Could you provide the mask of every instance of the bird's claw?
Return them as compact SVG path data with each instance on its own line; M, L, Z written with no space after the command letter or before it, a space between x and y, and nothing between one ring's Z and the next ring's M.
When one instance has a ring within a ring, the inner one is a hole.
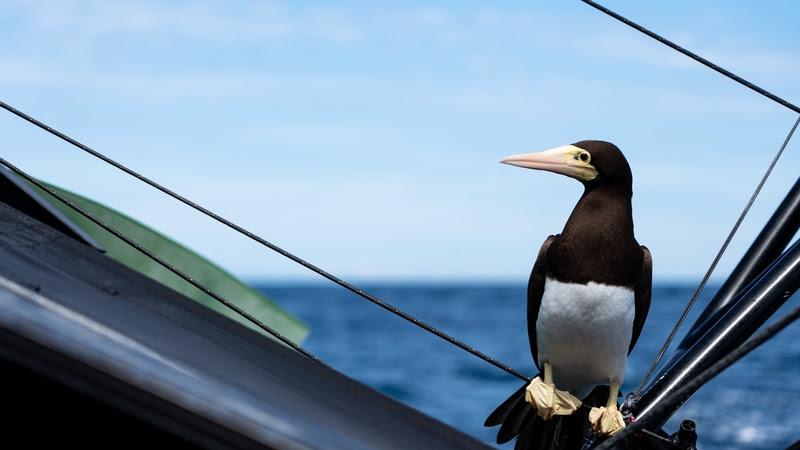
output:
M589 419L593 432L598 435L609 436L614 434L621 430L625 427L625 422L621 413L616 407L611 408L603 407L593 407L589 413Z
M544 383L541 378L537 377L526 387L525 400L536 408L538 415L547 421L555 415L571 415L582 405L582 401L568 392L555 389L555 386Z

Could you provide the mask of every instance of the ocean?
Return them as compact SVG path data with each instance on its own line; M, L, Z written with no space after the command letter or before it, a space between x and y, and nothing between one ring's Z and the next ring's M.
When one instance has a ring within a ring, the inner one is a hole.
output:
M521 384L519 380L337 286L320 284L263 284L258 286L263 292L311 325L311 333L304 347L340 371L404 403L494 446L497 428L487 429L482 424L488 413ZM738 449L783 449L800 438L800 416L795 412L800 400L800 324L793 324L705 386L672 417L665 430L672 433L683 418L697 422L700 448L707 450ZM525 286L505 284L363 284L364 289L528 375L535 371L529 350L525 317ZM654 286L651 310L641 338L630 358L623 392L630 392L641 378L693 292L692 285L663 284ZM677 342L713 293L712 288L701 298L678 337ZM510 443L498 448L509 449L514 445ZM794 297L783 310L797 301Z

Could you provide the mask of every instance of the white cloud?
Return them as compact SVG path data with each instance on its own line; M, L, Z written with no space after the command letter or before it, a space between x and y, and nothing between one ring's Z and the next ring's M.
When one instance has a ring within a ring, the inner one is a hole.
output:
M138 52L148 48L177 45L174 41L188 40L200 46L264 45L273 42L297 44L298 40L321 43L357 44L401 42L431 45L459 46L464 59L488 66L510 47L562 52L596 63L611 61L667 70L699 69L698 64L642 35L613 22L583 23L543 11L491 8L457 11L440 7L389 7L386 11L368 7L360 11L349 5L321 6L272 1L268 2L110 2L86 1L49 3L18 1L7 2L0 9L13 25L10 29L21 45L7 47L4 53L6 80L17 75L16 79L49 81L42 74L84 79L90 74L67 70L70 66L83 67L83 72L103 72L104 61L93 61L90 56L102 49L106 41L125 38L123 51ZM765 48L753 40L744 48L703 47L697 31L674 29L661 32L723 64L727 63L756 78L791 79L800 67L800 58L791 53ZM31 53L38 54L42 48L53 48L46 64L32 64ZM204 89L216 80L198 80L190 74L181 74ZM122 69L136 67L137 58L133 57ZM715 42L725 42L724 37L716 36ZM131 80L117 78L125 86Z
M60 36L69 39L91 40L123 35L146 39L156 36L173 36L198 40L219 42L270 39L294 37L307 37L346 42L358 39L359 33L345 13L329 8L316 6L295 8L280 2L166 2L150 0L139 2L121 2L89 1L48 3L20 1L4 4L5 14L13 16L19 21L18 27L34 32Z
M90 145L111 149L118 158L281 241L291 249L332 262L345 273L368 275L415 274L421 272L415 246L426 244L431 273L453 276L503 275L528 270L530 251L519 243L538 245L542 236L559 229L576 193L552 178L492 171L497 157L572 136L608 137L620 142L637 165L637 202L656 199L657 208L636 204L646 242L659 249L660 273L697 274L705 260L681 261L675 242L706 256L729 218L707 212L710 204L734 214L747 193L754 159L737 159L735 152L762 152L770 121L784 112L758 96L708 74L695 63L611 21L576 25L573 20L528 10L505 10L492 6L475 10L395 5L388 11L331 4L323 7L300 3L83 2L5 2L0 10L12 26L3 32L11 43L0 50L0 83L6 92L42 108L45 114L82 132ZM18 154L35 147L37 154L14 155L43 176L68 183L126 208L241 272L289 273L275 264L261 265L262 252L238 254L239 238L207 239L220 231L173 210L175 204L159 203L119 182L117 173L76 180L72 174L87 167L50 139L32 140L16 137ZM771 74L790 84L798 62L789 51L762 51L756 41L747 48L698 49L757 78ZM674 29L665 33L690 47L702 47L704 36ZM531 194L558 186L548 205L531 205ZM598 70L572 70L567 75L548 68L558 63L571 68L593 67ZM664 160L658 158L676 141L686 144ZM454 262L445 260L454 251L467 256ZM203 110L200 117L177 117L193 110ZM274 48L285 50L272 61L268 50ZM100 111L115 111L116 117L100 117ZM284 209L267 210L267 201ZM719 165L709 154L725 158ZM373 215L358 221L367 209Z
M31 36L45 35L51 45L61 45L70 40L93 41L122 36L145 40L168 37L190 39L215 45L235 42L280 40L305 38L344 43L360 42L386 38L467 45L485 44L528 45L540 48L567 51L586 56L639 63L654 67L677 68L693 67L695 63L646 37L609 20L608 24L576 23L574 18L557 16L546 11L502 9L498 7L461 11L436 7L403 7L389 6L384 10L346 5L324 6L271 1L263 2L164 2L152 0L141 2L80 1L47 3L16 0L7 2L1 7L4 16L14 18L15 29ZM760 48L754 42L750 48L704 48L706 54L733 61L742 69L756 73L782 74L798 68L798 59L794 54ZM691 47L702 44L697 31L673 29L659 31L678 42ZM724 37L716 36L717 41L725 41ZM743 38L737 35L736 43Z

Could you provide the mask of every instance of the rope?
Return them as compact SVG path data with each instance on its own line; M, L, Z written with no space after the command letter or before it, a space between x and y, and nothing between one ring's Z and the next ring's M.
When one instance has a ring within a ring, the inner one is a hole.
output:
M650 413L641 419L632 423L597 447L596 450L606 450L611 449L633 434L641 431L647 426L651 418L658 417L670 408L674 403L685 401L694 391L759 346L773 337L791 323L800 318L800 307L797 307L767 327L761 332L753 337L705 370L671 394L667 396L652 409Z
M514 376L524 381L530 381L530 378L507 365L485 354L390 304L385 302L361 289L262 238L254 233L236 224L150 179L119 163L78 141L5 103L0 100L0 107L107 163L194 209L240 233L254 241L272 250L367 300L388 311L402 318L457 347Z
M687 316L692 307L695 303L721 258L754 202L771 173L776 164L792 137L800 122L800 115L793 125L767 169L729 233L706 272L665 342L662 346L636 390L634 395L638 397L641 391L654 372Z
M675 50L723 75L772 100L792 110L797 113L800 113L800 107L797 106L781 98L745 79L690 51L632 21L591 0L581 0L585 3L621 22Z
M84 210L12 164L5 160L0 158L0 164L7 167L18 175L99 226L141 253L211 297L243 317L261 329L265 331L283 343L307 357L329 368L331 368L319 359L273 329L248 313L230 301L202 285L198 282L129 238L119 231L105 223L90 213Z

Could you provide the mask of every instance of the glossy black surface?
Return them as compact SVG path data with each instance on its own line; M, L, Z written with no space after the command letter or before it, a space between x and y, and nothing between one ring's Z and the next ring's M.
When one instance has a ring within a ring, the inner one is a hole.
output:
M800 180L799 178L781 203L723 285L701 314L679 346L679 353L690 347L731 307L733 300L737 294L745 290L752 281L779 256L789 243L800 227Z
M74 392L114 409L131 426L141 422L197 446L216 448L344 449L407 448L487 448L480 442L269 339L133 271L96 251L0 202L0 358L3 362L35 373ZM61 444L79 443L66 439Z
M800 285L800 241L796 242L745 291L733 300L732 305L719 321L690 348L683 353L653 384L649 386L631 409L632 414L640 420L648 414L650 410L666 396L708 367L721 357L744 342L782 305L794 294ZM661 426L681 406L686 399L682 399L679 403L672 405L662 417L652 417L648 419Z

